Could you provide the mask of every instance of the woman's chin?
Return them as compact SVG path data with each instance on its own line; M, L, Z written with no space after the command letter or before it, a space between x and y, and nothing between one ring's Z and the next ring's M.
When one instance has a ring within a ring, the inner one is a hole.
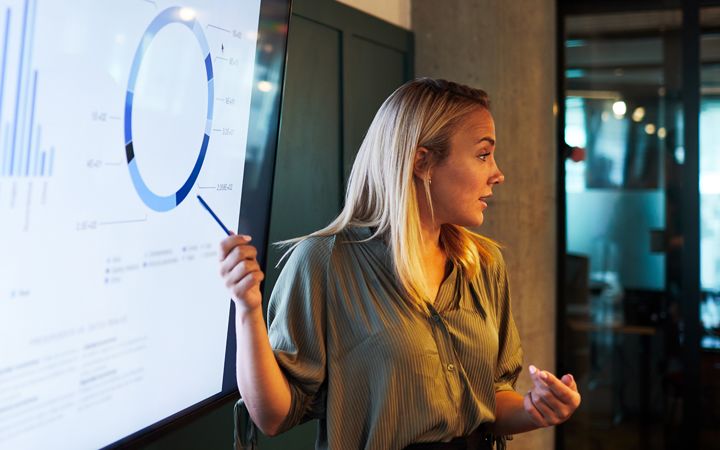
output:
M481 212L479 216L464 218L466 219L460 222L462 223L458 223L455 225L459 225L468 228L473 228L480 227L484 222L484 216Z

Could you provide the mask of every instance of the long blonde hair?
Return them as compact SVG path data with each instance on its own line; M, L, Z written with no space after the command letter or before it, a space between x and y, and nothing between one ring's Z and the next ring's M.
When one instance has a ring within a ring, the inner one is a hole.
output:
M293 244L288 253L303 240L315 236L332 236L351 226L374 227L375 231L369 240L380 236L385 238L390 248L396 276L412 305L423 311L427 311L428 286L421 252L422 238L417 190L414 181L414 168L417 149L422 146L428 150L428 169L444 160L449 155L450 139L465 116L478 108L489 109L489 99L484 91L440 79L420 78L402 85L386 99L376 114L360 147L349 177L343 210L329 225L308 235L281 242L280 246ZM441 226L440 245L450 260L460 266L469 279L474 279L482 266L492 263L498 247L496 243L461 226L445 224ZM432 212L432 205L428 183L425 179L424 194Z

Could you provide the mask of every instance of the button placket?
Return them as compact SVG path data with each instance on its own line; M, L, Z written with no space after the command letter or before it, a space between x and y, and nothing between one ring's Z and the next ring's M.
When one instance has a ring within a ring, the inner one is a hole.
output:
M458 368L454 363L455 359L455 352L452 343L452 338L444 320L430 302L428 306L431 314L430 319L438 326L433 326L433 334L439 351L442 364L446 374L445 379L449 395L453 402L459 407L462 401L462 389Z
M438 346L443 348L442 356L442 360L444 361L453 360L446 355L453 355L455 351L449 352L448 349L448 342L450 341L450 337L449 332L442 319L442 318L432 305L430 305L431 313L431 318L439 327L439 332L442 338L442 343ZM452 363L445 363L445 368L450 372L455 372L456 366Z

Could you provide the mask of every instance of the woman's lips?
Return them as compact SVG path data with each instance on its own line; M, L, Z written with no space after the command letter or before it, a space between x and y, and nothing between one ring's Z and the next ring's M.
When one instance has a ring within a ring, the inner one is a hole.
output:
M480 197L479 199L480 201L484 206L486 208L488 207L489 199L492 195L490 195L488 196Z

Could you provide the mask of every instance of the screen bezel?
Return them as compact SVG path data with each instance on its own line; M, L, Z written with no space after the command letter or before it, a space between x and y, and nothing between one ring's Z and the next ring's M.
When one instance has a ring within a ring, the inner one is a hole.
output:
M251 105L259 100L273 104L268 115L262 115L251 107L248 130L253 130L256 124L266 120L270 121L269 132L261 152L261 161L256 168L256 179L247 172L252 169L245 164L243 182L243 198L241 202L236 229L252 236L258 251L257 259L264 272L266 268L270 214L277 144L279 134L281 101L285 82L285 72L288 29L292 0L261 0ZM228 329L224 376L220 392L174 414L107 445L106 449L128 448L149 443L232 401L238 400L239 396L235 379L235 335L234 304L229 300ZM259 62L260 58L269 58L274 77L277 81L274 89L264 92L257 88L258 82L265 80ZM253 180L261 180L251 196L244 196ZM264 49L267 44L272 45L272 50L268 56ZM252 216L254 221L246 220Z

